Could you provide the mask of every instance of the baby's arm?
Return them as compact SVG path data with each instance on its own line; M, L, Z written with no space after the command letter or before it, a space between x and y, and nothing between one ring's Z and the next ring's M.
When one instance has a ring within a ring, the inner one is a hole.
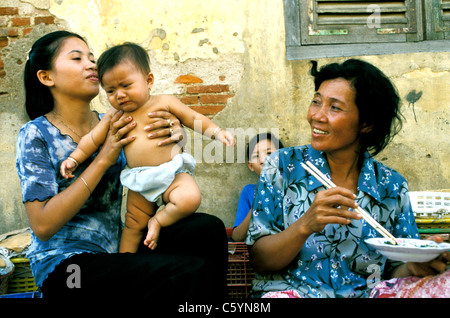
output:
M235 142L234 136L231 132L226 130L222 130L218 125L214 130L212 135L211 138L212 139L216 139L220 141L227 146L232 147L230 146L234 146Z
M90 133L82 137L77 147L70 155L67 159L63 161L61 165L60 170L61 175L65 178L72 178L74 177L73 173L76 169L79 164L83 162L93 154L104 142L108 132L111 118L118 111L112 108L108 111L96 126L92 129Z
M217 139L227 146L235 146L235 140L233 134L229 131L223 130L217 125L213 123L210 119L203 115L193 110L189 107L183 104L180 100L175 97L171 96L166 97L171 101L168 103L170 112L174 114L180 121L184 125L190 128L199 133L201 133L213 139Z

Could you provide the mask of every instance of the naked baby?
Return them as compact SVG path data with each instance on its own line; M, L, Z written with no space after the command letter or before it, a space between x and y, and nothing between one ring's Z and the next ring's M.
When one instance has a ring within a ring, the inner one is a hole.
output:
M123 112L123 116L132 116L137 128L132 130L135 140L124 147L124 153L128 164L121 174L121 183L129 189L127 200L127 212L119 251L135 253L142 241L145 229L148 229L144 244L151 249L156 249L161 227L166 227L195 212L201 203L201 193L192 175L195 168L195 160L190 154L183 152L181 146L172 144L159 146L161 138L149 139L143 128L151 123L148 113L163 111L168 112L173 116L167 120L172 124L176 118L185 126L195 130L211 138L218 140L228 146L234 146L235 140L232 133L221 129L209 119L183 104L178 98L168 95L151 95L150 91L155 79L151 71L148 54L142 47L132 43L125 43L110 48L101 55L97 63L99 80L107 95L109 101L113 108L108 111L97 126L87 135L83 137L75 151L61 164L61 174L67 178L73 177L72 173L79 164L91 156L103 143L108 133L111 117L118 111ZM115 135L118 140L126 136ZM164 205L162 209L156 213L159 207Z

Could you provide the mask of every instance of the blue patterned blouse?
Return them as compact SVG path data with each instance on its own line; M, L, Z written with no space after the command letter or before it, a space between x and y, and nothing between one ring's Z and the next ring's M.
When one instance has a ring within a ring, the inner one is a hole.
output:
M121 218L120 214L122 195L122 189L119 178L120 172L126 163L123 154L119 158L118 162L107 171L81 210L61 229L48 241L41 241L32 233L31 244L27 253L37 286L41 287L43 282L59 263L71 256L84 252L97 253L111 253L118 252L121 230ZM24 124L18 135L16 150L17 154L16 165L21 184L23 201L43 201L54 196L68 187L85 169L92 161L96 154L79 166L75 173L75 178L66 180L61 176L59 171L61 162L70 155L77 145L70 136L64 135L43 116Z
M383 273L401 264L397 262L391 262L364 243L365 239L381 235L362 219L352 221L349 225L343 226L335 224L328 224L322 232L313 234L308 238L299 254L286 268L279 272L262 276L257 274L253 284L252 296L257 297L269 291L295 290L303 297L366 297L376 282L383 278ZM308 160L315 164L323 173L330 177L329 167L322 153L308 145L283 149L273 154L266 160L256 191L251 220L246 244L253 245L258 238L281 232L301 217L309 208L317 192L325 189L323 185L301 167L300 163ZM396 237L407 237L418 238L418 232L409 199L407 182L400 174L371 158L366 153L358 183L357 203L367 212Z

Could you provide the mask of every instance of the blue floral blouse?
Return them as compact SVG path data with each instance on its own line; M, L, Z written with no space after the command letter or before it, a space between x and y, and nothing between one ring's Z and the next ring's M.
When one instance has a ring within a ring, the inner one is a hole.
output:
M125 159L122 153L117 163L107 171L85 204L75 216L48 241L41 241L32 233L31 243L27 253L37 286L41 287L43 282L59 263L73 255L85 252L96 253L111 253L118 252L121 230L121 218L120 214L122 197L122 189L119 178L120 172L125 165ZM70 136L64 135L43 116L24 124L18 135L16 151L17 152L16 165L21 184L23 202L39 200L43 201L54 196L68 187L84 170L92 161L96 154L82 164L74 173L75 177L67 180L62 177L59 171L61 162L73 152L77 145Z
M269 291L295 290L303 297L367 297L375 280L383 279L383 273L399 265L399 262L391 262L364 243L365 239L381 235L362 219L353 221L348 225L328 224L323 231L312 235L308 238L297 257L285 268L280 272L262 276L257 274L253 284L252 296L257 297ZM300 163L309 160L330 178L330 171L323 153L315 150L309 145L282 149L274 153L266 161L256 191L251 220L246 243L252 246L260 237L281 232L301 217L309 208L317 192L325 189L323 185L301 167ZM392 234L396 237L419 238L418 232L409 199L407 182L399 173L378 162L366 154L361 171L358 183L357 203Z

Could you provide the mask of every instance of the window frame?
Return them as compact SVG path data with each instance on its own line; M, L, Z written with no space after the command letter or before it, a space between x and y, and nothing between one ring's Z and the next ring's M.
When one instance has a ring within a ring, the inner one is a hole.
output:
M434 25L431 22L417 25L424 33L428 33L428 36L433 40L426 40L420 37L418 42L385 42L365 43L339 44L322 44L302 45L301 36L300 6L298 2L306 0L284 0L286 43L286 54L287 60L298 60L324 58L369 55L379 55L408 53L427 52L442 52L449 51L450 41L446 40L437 40L435 36L430 36L430 32L433 32ZM430 9L423 14L424 19L430 19ZM430 8L435 8L438 0L432 0L433 2Z

